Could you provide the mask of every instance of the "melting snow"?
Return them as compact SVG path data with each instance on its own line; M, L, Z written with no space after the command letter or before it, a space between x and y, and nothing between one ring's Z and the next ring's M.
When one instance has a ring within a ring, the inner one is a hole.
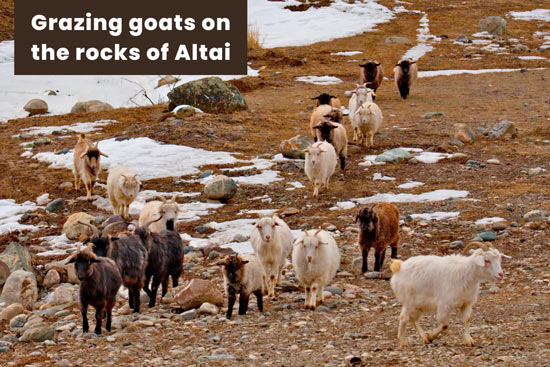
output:
M429 213L415 214L410 214L413 219L419 218L425 220L441 220L453 218L460 216L460 212L433 212Z
M304 77L296 77L296 81L302 82L319 85L326 85L342 83L343 81L340 79L336 77L332 76L306 76Z
M353 56L358 54L362 54L364 52L360 51L345 51L341 52L335 52L330 54L330 55L341 56Z
M415 60L417 60L423 56L427 53L433 50L433 46L430 44L436 41L440 41L440 39L430 34L429 29L429 21L428 17L425 12L423 16L420 20L420 26L417 30L417 38L418 44L407 51L403 56L403 58L409 58Z
M302 184L302 183L298 181L293 181L295 182L287 182L287 185L291 185L293 187L286 188L287 191L291 191L297 189L306 187Z
M518 20L524 20L528 21L535 20L550 22L550 9L535 9L535 10L519 12L510 12L506 15Z
M378 173L374 173L373 178L374 181L378 180L385 181L392 181L397 180L393 177L387 176L382 176L382 174Z
M509 72L514 72L522 70L518 68L516 69L488 69L470 70L466 69L450 70L423 71L418 71L418 77L420 78L424 77L447 76L462 74L481 74L486 73ZM532 68L526 70L543 70L546 68Z
M505 219L500 217L486 217L488 218L483 218L476 221L475 224L478 225L483 225L492 224L498 222L505 221Z
M427 152L422 152L414 156L418 161L423 163L430 164L436 163L440 160L448 158L452 155L447 153Z
M446 200L452 198L465 198L469 193L468 191L458 190L451 190L442 189L420 194L409 194L405 193L395 194L390 193L378 194L370 197L350 199L354 202L361 204L384 202L391 202L404 203L415 202L419 203L424 202L429 202Z
M410 189L416 187L418 187L424 185L424 183L415 181L411 181L397 186L397 188L404 189Z
M21 204L17 204L14 199L0 199L0 234L8 233L17 230L21 231L26 230L37 230L38 228L34 226L21 224L18 222L25 212L34 210L37 206L32 202L28 201Z
M33 127L20 130L31 135L51 135L56 131L60 131L64 134L68 134L70 132L81 133L85 133L100 130L100 127L108 125L112 123L118 122L114 120L100 120L93 122L85 122L77 123L70 125L53 126L39 127Z
M336 205L336 206L331 207L330 210L347 210L356 207L356 204L351 201L346 201L342 202L338 202Z
M518 59L523 60L546 60L546 58L545 57L537 56L517 56Z

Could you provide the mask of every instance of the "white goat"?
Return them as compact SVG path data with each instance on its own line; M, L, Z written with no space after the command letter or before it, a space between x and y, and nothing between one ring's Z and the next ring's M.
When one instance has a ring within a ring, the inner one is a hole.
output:
M391 285L396 297L403 305L400 317L398 336L401 346L408 347L408 342L405 334L407 322L411 323L426 344L438 337L441 332L447 328L452 309L458 309L464 323L464 343L468 346L473 346L474 342L470 334L470 319L473 306L477 299L481 282L496 280L502 280L504 276L501 266L501 260L502 254L494 248L487 248L484 244L476 243L485 249L477 249L469 258L461 255L437 256L416 256L403 261L394 259L390 266L392 272ZM436 317L440 325L430 332L425 332L419 324L419 318L426 312L436 312Z
M323 183L328 190L330 177L334 174L337 163L337 155L335 149L330 143L324 141L322 142L318 142L305 149L306 156L304 169L307 176L313 182L314 188L313 198L317 198L320 188Z
M136 172L129 168L122 166L118 166L111 170L107 178L107 190L110 201L113 208L113 214L122 216L125 219L129 219L129 206L136 198L139 192L141 183L137 177Z
M73 171L75 182L75 190L79 191L81 180L84 184L87 192L87 200L91 202L94 192L94 186L101 169L100 162L101 155L108 157L108 155L100 151L98 147L99 141L94 145L82 132L74 148L73 159Z
M305 288L305 309L315 309L318 303L320 304L324 302L323 291L325 286L328 285L335 275L340 265L340 256L339 249L334 239L328 232L319 229L306 231L295 241L292 256L292 263L296 273L296 277Z
M347 147L348 141L347 136L347 132L343 124L338 123L331 121L327 118L318 123L314 128L316 131L317 137L317 141L326 141L333 145L338 156L339 156L341 169L344 170L345 166L345 161L347 154Z
M364 102L356 111L351 119L354 130L358 131L359 144L362 144L366 147L373 147L374 145L373 139L375 134L379 129L382 124L383 117L382 112L376 103L372 102Z
M292 248L292 234L289 227L283 220L276 216L266 216L257 221L256 225L250 236L250 241L255 253L261 261L264 269L263 279L264 283L264 287L269 297L275 297L275 284L280 285L282 271L286 260Z
M160 197L162 201L151 201L145 204L140 214L138 224L140 227L149 222L161 216L162 214L162 219L155 221L148 227L150 231L158 233L164 230L175 230L175 223L178 217L179 209L176 199L176 194L170 200L166 200L164 197Z
M349 116L351 124L353 128L354 135L353 136L353 141L356 142L360 136L359 123L354 121L354 119L359 117L358 114L356 118L355 113L360 106L366 102L373 102L376 95L373 89L368 88L363 85L357 85L357 87L354 91L352 96L350 99L348 107L349 111Z

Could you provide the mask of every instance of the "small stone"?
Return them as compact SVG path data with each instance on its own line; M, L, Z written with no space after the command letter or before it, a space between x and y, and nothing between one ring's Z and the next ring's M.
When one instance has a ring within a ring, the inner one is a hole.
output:
M196 112L193 106L186 106L178 109L175 113L176 117L179 119L184 119L188 117L194 116Z
M486 164L475 160L469 160L466 162L466 166L469 168L478 167L482 168L486 167Z
M466 124L462 123L456 123L458 124L454 124L451 134L451 138L459 141L465 144L470 144L474 142L475 140L475 134L471 128Z
M469 43L470 43L470 41L466 35L465 34L461 34L457 37L456 42Z
M463 241L458 240L450 243L450 248L454 249L459 248L463 248L464 246L464 245Z
M197 315L197 313L196 309L191 309L180 314L180 320L185 321L195 319Z
M445 113L441 112L430 112L423 114L421 117L425 119L442 118L446 118L447 116Z
M283 209L278 215L283 218L289 216L297 214L300 212L298 209L292 207L288 207L288 208Z
M515 124L509 121L503 121L498 123L497 123L492 127L484 134L490 137L497 138L502 138L510 134L512 138L516 138L518 130Z
M61 198L57 198L49 203L46 207L45 209L49 212L54 212L59 210L63 207L65 203L63 199Z
M4 308L0 313L0 324L3 322L11 320L13 318L18 315L23 313L25 309L23 305L19 303L14 303Z
M316 308L316 311L320 312L324 312L326 313L330 311L330 310L327 306L321 305Z
M399 36L390 36L386 38L384 42L387 44L394 44L399 43L408 44L412 44L412 43L408 38Z
M402 149L398 148L393 148L395 149L388 150L379 155L375 158L375 162L389 162L396 163L401 161L404 159L408 159L412 157L412 155L408 152Z
M26 329L20 339L23 342L43 342L47 340L52 340L54 336L54 329L50 325L38 325L31 328Z
M330 287L325 287L324 290L329 292L333 295L342 295L343 292L341 288L334 286L328 286Z
M199 315L205 314L210 315L215 315L219 313L219 308L216 306L212 304L206 302L202 304L199 309L198 312Z
M373 272L368 272L364 274L365 278L368 279L377 279L381 277L381 273L376 271L371 271Z
M231 178L224 175L218 175L213 179L206 184L204 188L204 192L208 199L222 200L228 200L234 197L237 191L237 185L235 181Z
M50 269L46 274L43 281L42 285L47 288L49 288L60 283L61 279L61 278L58 272L54 269Z
M529 176L535 176L541 173L544 169L541 167L537 167L535 168L531 168L527 171Z
M498 16L491 16L480 19L479 23L479 27L482 32L488 32L495 36L501 36L504 34L506 27L506 21L502 17Z
M483 232L476 235L476 238L485 241L493 241L497 239L497 234L491 231L485 231L487 232Z
M70 113L78 113L99 112L113 110L113 107L109 104L101 101L95 100L88 100L90 101L77 102L71 109Z
M239 233L234 236L232 241L234 242L238 242L238 243L247 241L248 239L247 237Z
M490 159L486 161L488 162L486 163L490 164L499 165L502 163L497 159Z
M51 144L51 140L45 137L40 137L32 141L33 146L47 145Z
M200 179L210 176L214 174L214 171L212 170L207 170L203 172L199 175L199 177Z
M546 218L546 212L542 210L532 210L525 214L524 215L523 217L526 222L531 222L545 220Z
M508 226L506 222L504 221L498 221L500 222L496 222L491 225L491 229L495 231L500 231L505 230Z

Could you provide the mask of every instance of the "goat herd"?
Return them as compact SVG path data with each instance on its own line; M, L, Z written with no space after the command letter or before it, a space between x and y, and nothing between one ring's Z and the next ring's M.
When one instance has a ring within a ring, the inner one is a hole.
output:
M135 313L140 311L140 292L143 288L150 298L149 307L155 306L157 290L162 285L162 295L166 294L170 277L175 288L183 271L183 243L174 225L179 211L175 199L148 202L142 211L134 231L116 235L109 234L116 227L128 225L128 207L138 194L141 185L134 171L123 166L110 170L107 181L107 192L115 214L101 232L91 224L79 222L92 230L90 242L94 245L78 250L68 261L74 264L80 283L80 298L84 333L89 330L86 312L89 304L96 308L96 333L100 334L102 318L106 313L106 329L111 330L111 314L119 287L123 285L129 289L129 306ZM464 322L464 343L470 346L474 344L469 331L472 306L476 302L481 282L494 282L503 278L501 259L504 255L480 242L472 242L465 250L475 246L480 247L468 256L461 255L439 256L415 256L405 261L397 260L399 237L399 210L394 204L382 202L360 210L355 218L360 227L358 241L362 256L362 273L367 271L367 257L371 246L375 249L374 271L381 271L387 246L391 248L391 286L397 299L403 305L399 320L398 338L402 346L408 345L405 333L407 323L411 323L425 343L429 343L446 329L451 312L457 308ZM275 296L275 286L280 284L283 268L290 253L296 277L305 288L305 309L313 309L324 301L323 290L332 280L340 265L339 247L330 233L321 229L314 229L303 232L294 242L289 226L280 218L272 214L258 220L250 236L254 254L241 255L231 254L217 264L223 267L225 289L228 300L227 319L231 318L237 295L239 295L239 314L246 314L250 295L256 295L258 308L263 311L262 295ZM323 184L328 187L329 178L334 173L339 155L341 168L345 167L347 139L345 127L340 123L342 116L339 100L334 96L323 94L317 97L318 105L311 115L311 130L317 142L306 149L305 173L314 184L314 197L318 196L319 187ZM349 104L350 118L354 131L354 139L367 146L372 146L374 134L381 125L382 115L379 107L373 102L376 91L383 79L382 69L376 60L369 60L361 66L360 84L355 90ZM75 189L79 189L80 181L84 182L90 200L100 168L100 155L107 156L82 133L74 150ZM395 67L395 80L402 98L406 98L417 73L416 63L411 60L401 60ZM418 322L421 314L435 311L439 326L430 331L424 331Z

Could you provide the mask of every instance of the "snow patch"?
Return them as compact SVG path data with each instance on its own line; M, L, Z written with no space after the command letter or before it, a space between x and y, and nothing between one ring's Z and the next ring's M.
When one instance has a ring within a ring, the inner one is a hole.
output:
M100 130L101 127L114 123L118 122L114 120L99 120L94 122L83 122L77 123L70 125L52 126L40 127L33 127L22 129L21 131L27 134L32 135L52 135L54 132L59 131L66 135L71 132L78 133L86 133L95 131Z
M535 10L519 12L520 11L513 11L508 13L507 16L511 17L517 20L521 20L530 21L534 20L550 22L550 9L535 9Z
M20 224L19 221L25 212L34 210L36 207L35 203L28 201L18 205L14 199L0 199L0 234L8 233L14 231L18 231L29 230L33 231L38 229L36 226Z
M373 178L374 181L380 180L383 181L392 181L396 180L396 178L388 176L383 176L382 174L378 173L374 173Z
M522 69L517 68L515 69L486 69L470 70L466 69L448 70L424 71L418 71L418 78L428 77L443 76L448 76L462 74L481 74L488 73L511 72L516 72ZM546 68L530 68L529 70L543 70Z
M306 76L304 77L296 77L296 81L307 83L319 85L328 85L341 83L344 82L340 79L336 77L332 76Z
M340 52L335 52L330 54L330 55L339 56L353 56L358 54L362 54L364 52L360 51L344 51Z
M476 221L475 224L478 225L486 225L495 223L505 221L505 219L500 217L486 217L488 218L483 218Z
M432 213L413 214L409 215L414 219L418 218L431 221L432 220L442 220L446 219L455 218L459 216L461 212L430 212Z
M429 152L422 152L414 156L418 161L427 164L431 164L436 163L441 160L444 159L448 158L452 155L447 153Z
M409 189L417 187L424 185L424 183L415 181L411 181L397 186L397 188L404 189Z
M453 190L442 189L428 192L420 194L410 194L406 193L394 194L390 193L378 194L370 197L362 198L356 198L350 200L352 201L361 204L384 202L409 203L414 202L418 203L427 202L441 201L453 198L464 198L469 195L469 191L459 190Z

